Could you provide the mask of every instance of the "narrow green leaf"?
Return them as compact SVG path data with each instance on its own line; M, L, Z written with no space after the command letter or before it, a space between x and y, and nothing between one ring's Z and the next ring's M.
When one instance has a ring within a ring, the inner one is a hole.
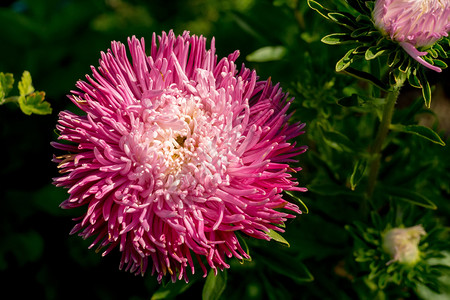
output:
M329 10L325 8L320 4L317 2L313 0L307 0L308 6L312 9L316 11L325 18L328 19L330 18L327 15Z
M13 87L14 80L13 75L14 74L0 72L0 102L5 98Z
M353 31L352 32L350 35L351 37L355 38L367 35L370 29L369 27L360 27Z
M353 61L353 55L354 57L353 51L354 53L355 49L351 49L336 63L336 67L335 68L337 72L340 72L344 70L350 66Z
M435 210L437 207L433 202L421 194L414 191L410 189L400 187L388 186L383 186L383 192L396 197L401 200L412 204Z
M364 174L367 167L367 160L365 159L359 159L356 163L354 167L353 171L350 177L350 186L352 190L355 190L356 186L358 185Z
M290 247L290 245L287 240L286 240L277 232L271 229L270 228L268 233L267 231L267 235L272 239L288 247Z
M345 44L354 43L355 41L354 39L350 37L347 33L334 33L323 37L321 40L324 43L330 45L334 45Z
M375 46L368 48L365 54L365 59L367 60L371 60L376 58L386 53L389 50L381 46Z
M290 191L283 191L288 195L289 195L295 204L299 205L304 208L304 210L300 209L301 211L306 213L307 215L309 212L308 207L306 205L301 199L294 194L294 192Z
M205 300L218 300L225 289L227 282L227 273L226 269L222 271L218 271L216 276L214 270L211 269L208 274L202 293L202 299Z
M431 100L432 94L430 85L423 69L424 68L421 68L417 75L418 75L418 79L420 80L422 89L422 94L424 99L425 105L428 108L430 108L431 104Z
M195 280L192 280L188 283L185 282L181 280L180 280L173 283L171 282L165 285L161 285L159 289L152 295L151 300L173 299L174 298L185 291L192 285Z
M433 59L433 65L442 69L444 69L448 67L448 66L444 61L437 59Z
M24 113L28 115L31 115L32 113L42 115L50 114L52 113L52 109L50 105L51 104L46 101L44 101L45 96L45 92L36 92L26 96L22 95L19 98L19 104L22 111Z
M419 79L417 76L417 69L410 69L410 71L408 73L408 81L410 85L416 88L420 88L422 87Z
M283 46L267 46L258 49L248 55L247 54L246 60L253 62L261 62L276 61L280 60L286 55L287 51L287 49Z
M354 17L349 14L345 14L340 12L331 12L327 14L330 19L336 23L345 27L349 28L350 30L354 30L355 24L356 24L356 20L354 20Z
M29 94L34 92L34 88L32 84L32 79L30 74L28 71L24 71L22 75L21 81L18 83L18 87L20 96L25 96Z
M409 125L395 124L391 124L390 127L391 130L407 133L413 134L419 136L439 145L443 146L447 145L445 143L437 133L431 129L427 127L419 125Z
M366 72L362 71L349 67L348 67L344 70L344 74L345 73L356 78L367 81L371 83L381 89L385 91L389 91L390 87L386 84L371 74Z

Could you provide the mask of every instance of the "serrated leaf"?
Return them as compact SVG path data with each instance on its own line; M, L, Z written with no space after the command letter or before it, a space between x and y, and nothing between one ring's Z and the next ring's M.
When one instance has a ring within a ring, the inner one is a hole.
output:
M394 124L390 124L390 129L395 131L413 134L419 136L439 145L443 146L447 145L445 143L437 133L431 129L427 127L419 125L410 125Z
M321 40L324 43L330 45L334 45L345 44L354 43L355 41L354 39L350 37L347 33L334 33L323 37Z
M435 210L437 207L433 202L421 194L414 191L413 190L401 187L387 186L383 186L382 188L384 193L394 196L403 201L416 205Z
M308 208L304 202L291 191L283 191L288 195L294 200L295 204L299 205L303 207L305 211L304 211L306 214L310 213L309 212ZM303 210L299 209L302 211L303 212Z
M26 96L20 96L18 101L22 112L28 115L31 115L32 113L42 115L50 114L52 113L52 109L50 105L51 104L46 101L44 101L45 96L45 92L36 92Z
M173 283L171 282L166 285L161 285L161 287L152 295L151 300L173 299L176 296L182 293L190 287L195 280L192 280L188 283L185 282L181 280L180 280Z
M350 184L351 190L355 190L356 186L358 185L364 174L367 167L367 160L365 159L359 159L356 163L353 169L353 171L350 177Z
M34 92L34 88L32 84L32 80L31 75L28 71L24 71L22 75L21 81L18 83L18 87L20 96L25 96Z
M250 61L251 62L263 62L276 61L280 60L286 55L287 51L287 49L283 46L267 46L258 49L248 55L247 54L246 60Z
M13 87L14 81L14 79L13 74L0 72L0 101L4 98L6 97Z
M269 231L267 233L268 236L272 239L288 247L290 247L290 245L287 240L282 237L279 233L271 229L269 229Z
M203 288L202 295L202 299L205 300L218 300L225 289L227 282L227 273L226 269L222 271L218 271L216 276L214 270L211 269L208 274L206 281Z
M348 51L336 64L335 68L337 72L340 72L344 70L350 66L353 61L353 56L354 56L353 52L354 52L356 48Z

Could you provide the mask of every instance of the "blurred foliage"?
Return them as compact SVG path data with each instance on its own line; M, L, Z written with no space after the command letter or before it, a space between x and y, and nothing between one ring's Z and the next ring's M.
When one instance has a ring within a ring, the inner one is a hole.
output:
M386 287L380 285L379 277L370 275L374 268L355 261L355 257L382 254L375 244L387 226L412 226L421 222L429 235L422 245L432 252L433 265L449 265L449 255L441 245L448 237L437 243L431 233L448 228L450 211L450 156L447 144L450 129L442 126L442 113L424 107L420 92L407 84L402 90L393 118L394 127L383 146L379 180L369 207L363 205L367 184L368 149L372 143L382 113L385 93L368 83L336 72L334 65L351 49L346 46L327 46L320 41L325 35L341 30L338 24L325 20L303 0L192 0L188 1L100 0L1 1L0 7L0 71L18 76L26 69L33 75L33 83L44 91L53 108L53 114L44 116L24 115L10 102L0 107L2 165L0 198L4 214L0 221L0 271L3 286L27 286L14 291L14 297L20 299L31 296L37 299L165 299L176 298L235 299L367 299L433 298L437 296L426 282L406 286L388 280L391 271L381 263L375 267L385 273ZM55 137L54 129L58 111L73 107L65 96L99 59L100 53L108 48L111 40L125 41L131 34L149 39L153 33L171 29L178 33L186 30L215 39L218 56L226 56L237 48L242 53L239 61L256 70L261 78L271 77L295 98L293 121L307 122L307 133L298 142L310 147L300 158L299 182L310 189L308 193L288 195L294 199L298 197L308 206L309 212L290 222L283 237L269 243L240 237L242 244L248 247L252 259L244 262L230 259L231 268L218 276L193 277L188 285L182 282L159 285L151 273L139 278L118 270L120 255L117 250L104 257L86 248L91 243L68 235L73 224L70 218L78 213L61 210L58 206L67 197L66 191L51 186L51 178L56 176L56 167L50 162L53 151L49 144ZM425 71L433 90L433 103L449 101L449 71L438 74ZM329 0L322 4L332 10L350 11L345 1ZM444 298L450 294L443 286L449 275L432 273L432 282L441 286ZM413 127L423 123L425 116L432 119L430 130ZM370 216L375 214L385 222L378 229ZM375 60L371 60L365 71L376 68Z

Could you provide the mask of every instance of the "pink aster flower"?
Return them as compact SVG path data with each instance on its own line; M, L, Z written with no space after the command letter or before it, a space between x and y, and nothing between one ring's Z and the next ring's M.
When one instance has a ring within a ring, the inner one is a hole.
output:
M291 173L301 170L288 165L307 149L288 141L303 133L304 123L289 124L288 109L292 100L269 80L260 81L255 72L243 67L238 71L235 62L239 54L238 50L217 62L213 38L210 49L206 51L206 39L186 33L176 37L172 31L159 37L153 34L149 57L145 52L144 39L128 38L128 54L124 43L113 42L110 50L101 54L98 70L91 66L93 76L77 83L78 90L68 97L86 114L80 116L69 111L59 113L59 139L70 143L53 143L53 147L71 153L54 158L62 175L54 180L55 185L68 188L69 198L60 205L66 209L84 207L85 211L71 233L79 232L83 238L96 237L91 246L105 247L104 256L116 247L122 252L120 267L142 275L148 267L157 274L159 282L164 275L170 275L173 281L180 279L188 280L187 269L194 273L195 260L207 276L207 265L214 270L228 268L227 258L235 257L241 259L249 257L237 240L236 231L258 239L270 240L269 230L283 231L280 225L301 212L297 206L283 199L283 190L303 191Z
M450 0L377 0L374 7L373 16L376 27L389 36L393 40L399 43L402 48L412 57L417 61L426 67L438 72L443 70L426 62L422 57L429 53L425 51L420 51L416 48L425 48L430 46L443 37L447 37L450 30Z

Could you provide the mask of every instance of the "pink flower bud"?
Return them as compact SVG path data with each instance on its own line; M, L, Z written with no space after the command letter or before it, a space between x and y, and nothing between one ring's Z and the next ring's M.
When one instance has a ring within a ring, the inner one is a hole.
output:
M447 36L450 29L450 0L376 0L375 7L373 13L373 17L376 27L391 38L394 41L398 42L403 49L412 57L417 61L428 68L438 72L443 70L426 62L422 57L429 53L425 51L420 51L416 48L431 46L441 38Z
M402 264L413 265L419 260L419 252L418 245L422 236L427 234L421 224L412 227L406 228L394 228L388 231L385 235L383 241L383 249L393 258L386 264L390 264L397 261Z

